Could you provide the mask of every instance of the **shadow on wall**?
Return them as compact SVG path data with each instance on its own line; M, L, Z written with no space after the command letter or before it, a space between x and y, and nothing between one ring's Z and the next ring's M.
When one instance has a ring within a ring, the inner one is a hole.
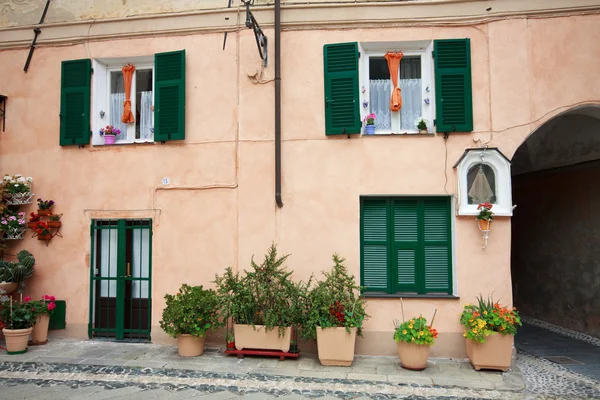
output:
M511 267L515 305L523 315L531 316L561 326L600 338L600 245L600 184L600 161L572 167L513 176L513 202L518 205L512 219L512 246Z

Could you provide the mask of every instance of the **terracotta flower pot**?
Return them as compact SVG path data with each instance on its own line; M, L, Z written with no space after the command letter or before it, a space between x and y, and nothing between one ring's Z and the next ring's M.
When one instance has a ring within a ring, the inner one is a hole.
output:
M51 240L52 238L52 234L38 234L37 237L38 240Z
M477 219L478 223L479 229L483 231L492 229L491 228L492 220L487 220Z
M397 344L398 354L403 368L411 370L418 371L425 369L427 365L427 361L429 354L430 346L423 344L416 344L399 341Z
M31 335L31 345L37 345L46 344L48 340L48 332L49 322L50 316L45 313L38 316Z
M466 338L466 351L472 365L475 370L486 369L491 369L500 370L505 372L509 370L511 365L512 349L514 342L514 335L503 335L499 333L494 333L486 338L485 343L478 343Z
M344 327L326 328L317 327L317 338L318 356L321 364L328 366L351 366L353 361L357 330L356 328L350 328L349 334Z
M1 282L0 285L0 290L3 290L5 294L10 294L14 292L18 287L18 283L10 282Z
M178 354L183 357L190 357L199 356L203 354L204 350L204 346L205 338L198 337L196 338L189 334L182 334L177 337Z
M248 349L256 349L279 350L283 352L288 352L290 347L291 339L291 327L286 327L282 336L279 335L279 329L278 327L268 330L262 325L255 325L255 326L239 324L234 324L235 346L237 350Z
M55 221L49 220L51 221L47 221L48 227L53 228L57 228L61 227L62 223L61 221Z
M31 332L32 332L33 328L23 329L10 329L4 328L2 331L5 337L6 347L8 354L21 354L27 352L27 346Z
M49 209L38 209L38 212L37 212L39 216L47 216L51 215L51 210Z

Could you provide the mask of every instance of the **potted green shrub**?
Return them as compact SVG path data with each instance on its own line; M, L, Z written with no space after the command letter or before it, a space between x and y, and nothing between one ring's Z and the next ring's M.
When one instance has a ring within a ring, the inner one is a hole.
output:
M427 122L422 118L420 118L417 123L417 128L419 131L419 133L423 134L428 133Z
M204 353L204 342L207 331L215 329L222 325L217 314L219 300L213 290L207 290L200 286L191 286L183 284L176 295L165 294L166 306L163 311L160 326L170 336L177 339L178 351L179 355L185 357L198 356Z
M263 261L259 266L252 257L250 270L245 270L242 276L238 273L233 273L231 267L227 268L222 276L216 275L215 282L220 301L220 315L223 320L232 319L234 331L236 349L256 349L279 350L287 353L290 348L291 328L297 321L297 312L294 306L299 287L290 280L292 272L285 269L284 263L289 255L278 257L276 246L272 245L265 256Z
M398 321L394 322L395 326L394 339L397 343L398 347L398 354L400 358L402 367L406 369L418 371L426 368L430 346L434 344L434 341L438 334L437 331L427 324L427 320L420 315L418 318L413 318L402 323Z
M315 287L310 291L307 312L302 328L302 336L306 339L316 339L319 359L322 365L349 366L353 363L356 334L362 337L362 323L368 317L365 311L365 300L360 295L360 287L356 284L354 276L350 275L344 264L345 259L335 254L333 255L334 267L328 272L323 272L325 279L317 283Z
M37 317L35 310L30 307L29 303L25 302L13 302L12 297L4 296L0 296L4 300L0 305L0 320L3 327L2 332L5 337L6 347L8 354L21 354L26 352L28 341Z
M10 294L20 287L21 292L25 283L22 283L34 273L35 258L27 250L21 250L17 255L17 261L10 262L4 261L0 261L0 294Z
M479 295L477 305L470 304L465 305L459 321L465 328L463 335L466 339L466 350L471 363L476 370L484 369L495 369L506 371L510 369L514 336L517 332L517 326L522 325L519 315L515 308L503 307L490 296L486 299Z

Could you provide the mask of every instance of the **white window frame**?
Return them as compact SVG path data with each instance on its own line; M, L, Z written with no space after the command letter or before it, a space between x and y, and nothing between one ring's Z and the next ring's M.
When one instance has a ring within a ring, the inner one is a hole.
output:
M97 146L105 145L104 139L100 134L99 130L109 124L110 118L110 93L111 89L110 74L112 72L121 71L122 67L127 64L133 64L136 69L133 76L131 90L131 107L132 111L136 109L137 96L135 95L136 91L136 78L137 70L152 70L152 89L155 94L155 89L154 56L146 57L114 58L93 59L93 68L94 72L92 92L92 145ZM154 137L135 139L137 118L135 124L127 124L126 140L116 141L114 145L137 143L154 143ZM154 106L155 101L153 96L152 106ZM154 113L151 118L154 124Z
M360 54L359 65L359 81L360 105L361 122L370 112L369 63L369 57L374 57L383 58L388 51L398 51L402 52L404 57L415 56L421 56L421 79L422 91L421 118L426 120L428 133L435 133L433 123L435 116L435 100L433 50L433 41L408 41L406 42L365 42L359 43L359 50ZM411 130L400 130L398 123L400 118L392 118L392 130L376 130L375 134L383 135L396 134L418 134L419 130L415 127ZM368 108L362 107L365 101L369 103ZM426 98L429 98L429 104L424 103ZM362 88L366 89L363 94Z
M479 211L477 210L478 204L468 204L468 183L467 179L469 170L474 166L481 163L483 158L483 163L491 167L495 175L495 188L496 200L493 204L493 213L497 216L512 216L512 197L511 178L510 163L497 149L474 149L467 152L457 165L458 179L459 204L458 215L478 215Z

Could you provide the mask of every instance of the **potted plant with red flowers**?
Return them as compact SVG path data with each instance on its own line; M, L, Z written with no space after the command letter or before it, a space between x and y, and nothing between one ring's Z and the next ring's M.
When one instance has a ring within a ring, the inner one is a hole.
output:
M495 369L506 371L510 369L514 336L517 332L517 326L522 325L519 315L515 308L503 307L490 296L486 299L479 295L477 305L470 304L465 305L459 321L465 328L463 335L466 339L466 350L471 363L476 370L484 369Z
M494 214L491 210L493 205L487 202L478 205L477 209L479 213L476 218L481 231L489 231L491 227L491 224L494 218Z
M32 310L36 315L36 321L31 336L31 345L41 345L47 343L48 329L50 317L52 314L55 307L56 309L55 297L50 295L43 295L41 300L33 300L33 302L29 296L24 297L24 301L29 303Z
M27 349L28 340L33 328L36 318L35 313L27 302L13 302L12 297L8 296L0 296L0 319L5 327L1 330L5 337L7 353L12 355L25 353Z
M37 235L37 239L40 240L50 240L52 239L52 235L49 227L47 222L38 222L35 228L35 231Z
M40 220L40 215L33 212L31 212L28 224L28 228L31 229L35 229L35 227Z
M38 214L41 216L49 216L51 213L51 207L55 204L53 200L43 200L42 198L38 198L37 200L38 204Z
M226 337L226 347L231 350L235 349L235 337L233 332L229 332Z

